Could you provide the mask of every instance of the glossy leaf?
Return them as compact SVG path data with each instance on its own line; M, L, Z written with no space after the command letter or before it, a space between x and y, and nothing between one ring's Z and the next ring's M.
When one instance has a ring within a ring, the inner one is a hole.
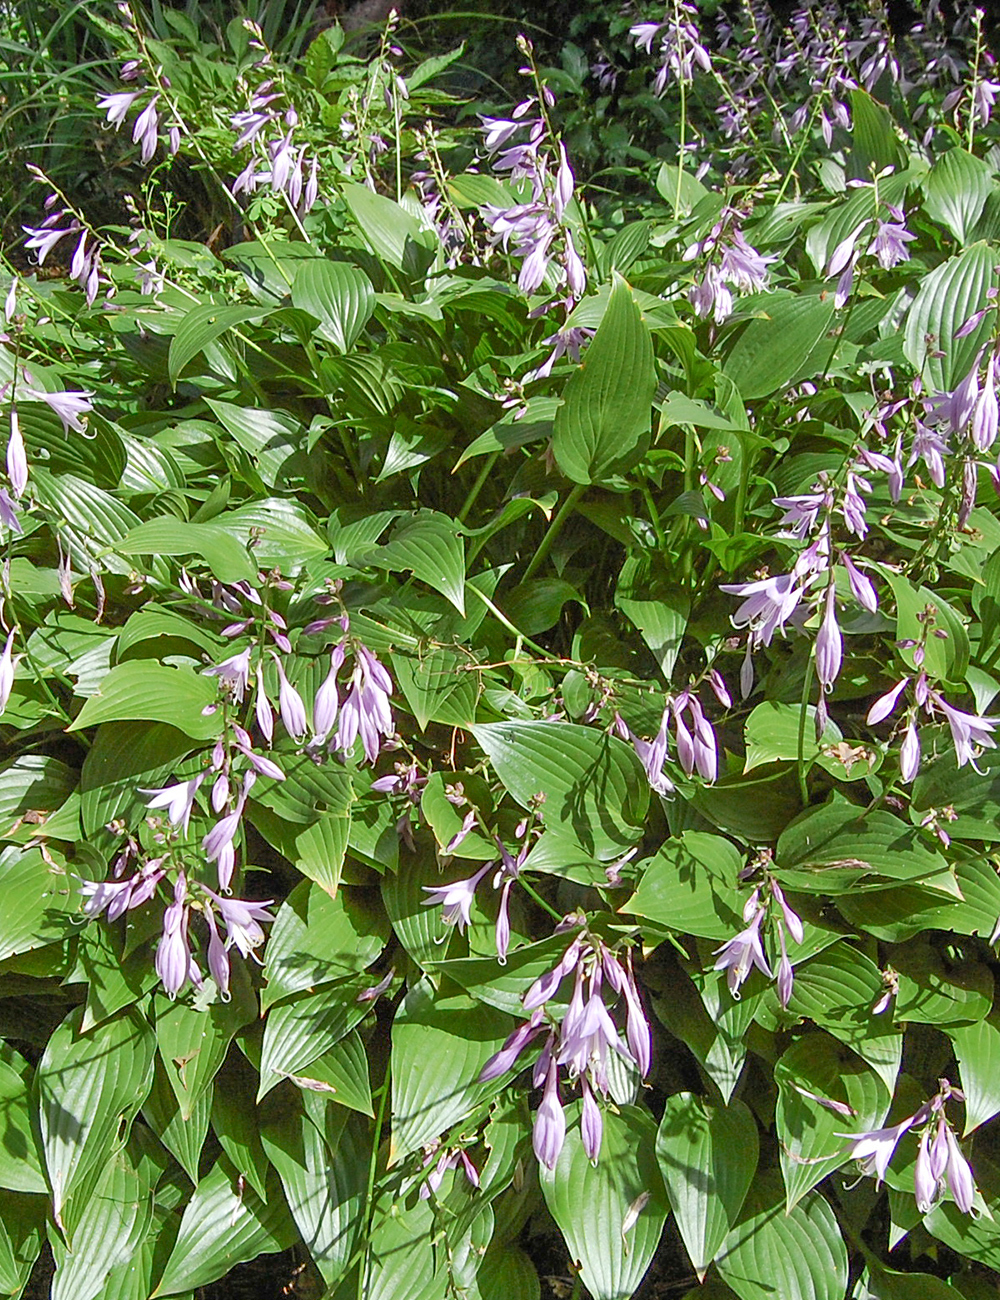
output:
M348 352L357 340L374 310L375 302L371 283L362 270L348 263L317 258L303 262L297 271L291 287L292 304L310 313L319 323L319 334L343 353Z

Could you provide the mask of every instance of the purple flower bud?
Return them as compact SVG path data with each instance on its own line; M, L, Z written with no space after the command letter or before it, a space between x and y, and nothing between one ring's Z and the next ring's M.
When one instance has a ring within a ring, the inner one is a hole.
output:
M542 1101L536 1113L533 1129L533 1147L537 1160L550 1170L555 1167L565 1139L566 1127L565 1114L558 1096L557 1067L555 1061L550 1059Z
M603 1121L601 1112L585 1075L581 1079L582 1104L581 1121L581 1137L585 1152L590 1160L596 1164L599 1155L603 1133Z
M281 660L272 653L279 673L279 715L286 732L297 742L301 742L307 734L308 724L304 703L297 689L288 682Z
M714 669L710 669L706 675L706 679L716 696L719 702L724 708L732 708L732 699L724 680L719 672Z
M877 612L878 606L878 599L873 585L866 575L860 572L849 555L842 553L841 558L847 573L852 593L860 605L871 613Z
M778 883L772 880L770 886L772 895L779 906L784 923L795 942L801 944L804 938L804 927L801 919L788 904Z
M780 951L780 958L776 976L776 984L779 1000L782 1008L787 1008L790 1001L793 988L794 974L793 969L787 954L784 933L784 927L779 923L777 929Z
M337 687L337 675L343 659L343 652L341 652L339 663L336 658L336 651L331 658L331 666L329 672L317 691L314 699L313 712L315 738L318 743L324 741L336 722L339 705L339 699Z
M832 581L827 588L824 617L816 640L815 657L817 676L824 689L830 691L841 669L843 656L842 638L836 615L836 590Z
M871 707L867 716L867 722L869 726L874 726L889 716L894 710L900 694L910 679L905 676L888 692L879 698Z
M566 974L575 967L582 948L582 939L578 936L568 947L559 962L553 969L539 977L532 985L522 999L522 1004L527 1011L540 1007L554 995Z
M521 1052L542 1030L543 1012L541 1008L536 1008L529 1020L518 1026L507 1038L502 1046L484 1065L479 1076L479 1081L484 1082L497 1078L512 1068Z
M8 704L14 683L16 666L22 656L12 656L12 647L16 629L11 627L3 651L0 655L0 715L4 712Z
M156 106L159 97L155 95L147 106L137 117L133 127L132 139L134 143L141 143L141 158L143 163L148 163L152 158L156 148L159 121Z
M928 1214L936 1198L938 1178L932 1173L928 1144L928 1133L926 1129L921 1135L918 1146L918 1152L914 1170L914 1190L917 1207L921 1214Z
M255 699L255 715L258 728L269 747L273 742L274 714L265 692L261 667L258 665L256 672L256 681L257 687Z
M7 450L7 470L14 496L19 499L24 493L28 480L28 467L24 443L20 428L16 409L12 407L10 414L10 434Z
M229 987L231 966L228 954L219 934L212 907L208 906L204 910L205 919L209 929L208 964L210 973L224 1001L230 1000Z
M919 736L915 725L911 719L906 729L900 749L900 777L905 784L913 781L918 773L920 764L921 750Z
M975 1193L975 1185L972 1169L962 1153L953 1131L948 1126L946 1133L949 1155L946 1171L946 1180L956 1204L963 1213L971 1214Z
M189 979L198 988L202 984L201 974L191 955L188 937L189 908L185 875L181 872L175 885L174 900L164 911L162 936L157 947L154 966L168 996L174 998Z

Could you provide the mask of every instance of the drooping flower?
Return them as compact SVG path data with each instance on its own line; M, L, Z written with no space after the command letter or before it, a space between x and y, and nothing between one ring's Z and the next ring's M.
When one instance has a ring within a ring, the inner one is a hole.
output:
M339 728L332 744L333 748L343 753L349 753L360 733L366 758L373 764L378 756L382 736L390 737L395 729L389 698L394 688L388 673L374 655L363 646L357 646L354 669L349 692L340 709Z
M998 725L995 721L959 710L948 704L946 700L937 692L931 692L931 698L934 707L943 713L950 729L956 752L956 762L959 767L972 762L982 750L996 747L996 742L993 738L993 733Z
M156 150L159 119L156 109L159 95L154 95L144 110L137 116L133 128L132 137L133 143L141 144L141 161L148 164Z
M187 884L185 875L181 872L175 885L174 900L164 911L162 935L158 944L154 963L156 971L169 997L174 998L188 981L201 988L202 980L201 973L191 953L188 933L190 906L187 896Z
M550 1057L547 1069L543 1097L536 1113L533 1128L533 1149L538 1161L550 1170L554 1168L565 1141L566 1127L565 1113L559 1098L556 1061Z
M824 614L815 645L815 660L817 677L824 691L830 691L839 675L843 659L843 643L836 613L836 586L831 582L827 588Z
M726 971L729 990L734 998L740 998L740 989L755 965L768 979L772 979L772 973L768 965L760 939L760 927L766 910L759 906L749 926L714 951L718 958L713 969Z
M753 647L769 646L776 630L784 630L785 624L798 607L806 588L794 572L745 583L720 585L720 591L742 598L743 602L733 615L732 621L736 627L748 626Z
M669 705L664 711L659 730L652 741L646 741L632 735L632 743L645 771L651 788L665 798L674 792L675 787L663 770L668 751L667 738L671 711Z
M456 925L460 933L464 931L471 919L471 907L476 888L485 875L494 868L494 863L488 863L470 878L456 881L444 886L425 886L421 887L431 896L423 901L424 906L441 906L443 910L442 920L445 925Z
M117 129L120 127L132 105L142 92L115 92L98 100L98 107L105 111L106 121Z
M279 677L279 716L286 731L298 744L304 739L308 731L308 722L304 702L299 692L288 680L282 663L278 655L272 653L272 657L275 661Z
M216 676L222 689L232 694L237 703L242 703L249 683L250 661L251 648L248 646L242 651L228 658L219 664L204 670L205 675Z
M186 837L197 791L209 773L205 770L192 778L158 790L139 790L145 796L152 796L147 801L147 806L151 809L165 809L169 820L172 825L180 827L182 835Z

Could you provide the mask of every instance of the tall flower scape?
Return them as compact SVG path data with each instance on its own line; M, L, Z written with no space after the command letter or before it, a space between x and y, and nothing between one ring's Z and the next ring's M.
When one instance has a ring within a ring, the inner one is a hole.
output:
M267 19L209 27L121 7L98 25L108 51L93 127L116 220L32 154L33 214L1 286L0 399L6 450L0 495L0 811L0 1292L16 1296L53 1261L52 1296L75 1300L189 1296L270 1267L289 1295L434 1300L701 1294L750 1300L982 1299L1000 1277L1000 1031L994 986L1000 927L1000 404L997 393L1000 238L994 69L983 16L926 14L906 37L824 5L782 18L756 3L709 16L681 1L595 17L552 62L542 36L513 40L473 101L467 48L420 55L398 15L376 39L316 32L298 62L269 47Z

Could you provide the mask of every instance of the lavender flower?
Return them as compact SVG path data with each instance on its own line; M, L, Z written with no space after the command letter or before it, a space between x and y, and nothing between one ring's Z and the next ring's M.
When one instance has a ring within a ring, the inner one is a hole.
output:
M142 92L116 92L108 95L98 101L98 107L105 111L108 124L114 126L116 130L120 127L132 105Z
M837 1134L850 1139L852 1145L849 1153L851 1157L859 1161L864 1174L875 1174L877 1186L884 1180L887 1169L900 1139L915 1123L919 1122L921 1112L919 1111L895 1125L856 1134Z
M905 228L905 216L900 209L890 206L889 211L894 221L878 220L875 236L867 251L868 255L875 256L883 269L890 270L898 264L909 259L908 243L917 238Z
M380 750L380 737L391 737L395 729L389 698L393 689L392 681L384 667L365 646L357 646L355 666L348 695L341 707L339 728L332 747L344 753L349 753L360 733L365 754L369 763L374 763Z
M85 432L86 427L81 418L93 409L91 399L94 393L87 391L62 391L51 393L31 387L21 390L27 399L41 401L48 405L62 421L64 432L67 436L70 429L79 432Z
M507 1038L500 1049L490 1057L480 1072L479 1081L485 1082L499 1077L512 1068L521 1052L543 1030L543 1010L539 1007L534 1010L529 1020L522 1023Z
M488 863L471 877L443 886L423 886L424 891L432 895L423 901L424 906L441 906L443 910L442 920L445 925L456 925L460 933L464 931L471 919L471 907L476 888L484 876L493 869L494 863Z
M670 711L669 705L664 711L659 731L652 741L648 742L634 736L631 737L634 748L643 765L651 788L663 797L667 797L674 792L675 787L663 770L668 751L667 742Z
M249 683L250 659L251 651L249 645L246 649L228 658L221 663L204 670L205 675L216 676L222 689L231 694L237 703L242 703Z
M149 163L156 149L159 120L156 108L158 100L158 95L154 95L148 105L137 117L133 126L132 139L134 143L141 144L141 158L143 163Z
M337 645L331 655L331 664L328 674L314 696L313 710L314 738L317 743L323 743L336 722L339 703L337 684L337 676L345 657L343 646Z
M98 882L82 881L80 891L86 900L82 909L86 915L93 917L106 910L108 921L114 921L127 910L140 906L152 898L160 881L164 878L165 873L157 860L143 864L139 872L128 879L120 881L108 880Z
M992 734L998 724L994 721L961 711L948 704L940 694L933 692L931 696L934 707L943 713L950 729L955 748L957 765L961 767L968 763L973 763L974 758L984 749L997 747Z
M551 1170L555 1167L565 1140L566 1126L565 1114L558 1095L557 1067L554 1059L549 1059L543 1098L537 1110L533 1127L533 1150L539 1162Z
M836 588L832 582L828 585L825 601L825 611L815 645L815 660L817 676L824 691L831 690L840 672L843 658L843 648L842 637L836 615Z
M172 825L180 827L182 835L186 837L197 791L208 774L207 770L187 780L158 790L139 790L141 794L152 797L148 799L148 807L152 809L166 809L168 819Z
M12 407L10 415L10 434L8 442L6 458L7 470L14 496L20 498L26 489L28 478L28 467L23 437L21 433L16 409Z
M888 692L879 698L870 708L866 721L869 726L873 726L887 718L893 711L900 695L910 679L909 677L904 677Z
M746 583L720 585L720 591L743 598L743 603L733 615L733 622L736 627L748 626L750 634L750 641L754 648L770 645L775 631L784 629L784 625L796 610L805 591L805 585L798 585L798 576L793 572Z
M15 672L17 664L23 656L19 655L13 657L12 650L16 627L12 627L9 632L0 659L0 716L5 711L11 695L15 677Z
M770 980L772 973L767 963L760 940L760 926L766 910L759 906L749 926L714 951L718 958L713 968L717 970L726 970L729 989L734 999L739 999L741 987L749 975L751 968L755 966Z
M154 963L156 972L170 998L174 998L188 981L200 988L202 983L201 974L191 954L188 932L190 904L187 900L187 883L182 872L175 883L174 900L164 911L162 936L158 944Z
M298 743L305 739L308 729L308 722L304 703L299 692L288 680L279 656L272 653L279 676L279 715L286 732Z

